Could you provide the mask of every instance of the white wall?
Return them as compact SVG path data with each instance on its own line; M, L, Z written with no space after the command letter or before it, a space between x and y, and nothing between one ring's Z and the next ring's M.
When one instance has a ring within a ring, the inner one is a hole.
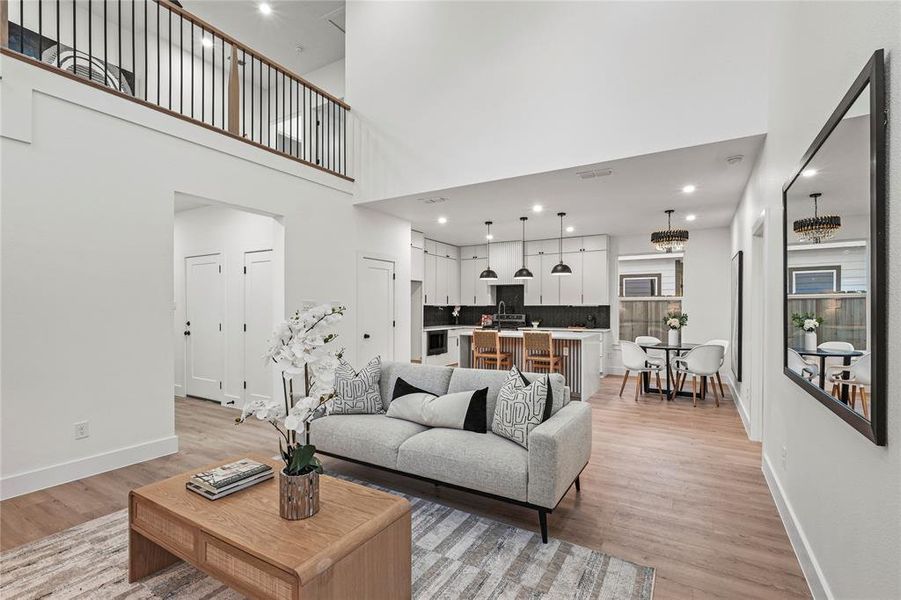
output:
M901 231L901 213L891 208L901 196L901 67L901 4L896 3L802 3L781 5L773 28L774 40L770 66L768 136L732 225L733 249L744 249L746 258L751 256L751 232L763 212L767 230L764 257L766 267L764 363L766 374L762 408L754 404L757 394L747 394L747 381L741 389L751 415L761 415L764 469L815 597L885 599L901 598L901 451L901 407L895 390L901 389L901 372L894 368L888 376L888 447L876 447L782 374L782 320L781 187L874 50L885 47L887 54L889 134L888 187L889 307L897 308L901 278L901 246L895 241ZM888 311L888 365L896 364L901 356L901 312ZM753 335L745 353L745 373L755 352ZM746 300L756 298L746 286Z
M342 58L303 75L304 79L328 92L338 98L343 99L345 95L345 59Z
M683 332L683 341L690 343L702 343L712 339L730 339L730 284L731 248L730 230L726 228L690 229L690 238L684 249L682 311L689 315L689 321ZM618 317L619 313L619 294L617 286L619 279L619 269L625 263L616 259L621 256L655 253L650 243L650 229L647 235L621 236L611 236L610 248L614 268L611 280L616 282L611 288L611 334L614 345L614 355L611 362L613 372L621 372L621 362L618 345L619 335ZM728 351L722 373L724 382L732 379Z
M762 133L765 129L765 82L766 32L771 26L770 3L635 2L397 2L348 2L346 56L347 98L361 124L360 200L373 200L563 168Z
M2 495L6 497L174 451L173 388L173 202L179 192L282 217L285 240L285 309L290 312L307 300L344 302L350 311L339 329L350 362L356 362L357 262L360 252L395 258L397 275L395 348L398 357L409 356L410 223L353 206L350 183L216 133L3 56L0 62L2 181L2 423ZM87 440L74 440L73 422L90 419L92 433Z
M246 253L272 249L274 264L284 265L283 247L284 237L281 224L271 217L219 206L212 206L176 212L174 222L174 314L175 395L185 396L185 307L186 261L188 257L218 254L222 257L223 274L225 278L225 319L223 326L225 345L225 358L223 392L224 402L234 402L234 407L241 408L244 399L245 361L243 326L245 322L245 277L243 271ZM273 300L277 297L281 306L273 313L277 316L284 314L284 268L274 271ZM176 193L176 201L183 195ZM248 360L262 360L259 356Z

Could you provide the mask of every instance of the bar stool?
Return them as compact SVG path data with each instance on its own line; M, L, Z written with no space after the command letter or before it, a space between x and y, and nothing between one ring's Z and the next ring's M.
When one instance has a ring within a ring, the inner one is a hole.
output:
M512 367L512 353L508 352L502 352L500 348L500 340L498 331L491 331L477 330L473 332L472 351L472 364L473 368L479 368L480 361L489 365L494 364L494 368L498 370Z
M552 336L550 332L523 331L523 357L527 370L537 373L539 368L548 372L557 372L562 374L562 357L555 355Z

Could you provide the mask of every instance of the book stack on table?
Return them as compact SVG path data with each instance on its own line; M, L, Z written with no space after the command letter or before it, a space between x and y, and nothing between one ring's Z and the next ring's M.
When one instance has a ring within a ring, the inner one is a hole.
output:
M272 478L274 474L272 466L248 459L242 459L210 470L195 474L186 484L187 489L211 500L215 500Z

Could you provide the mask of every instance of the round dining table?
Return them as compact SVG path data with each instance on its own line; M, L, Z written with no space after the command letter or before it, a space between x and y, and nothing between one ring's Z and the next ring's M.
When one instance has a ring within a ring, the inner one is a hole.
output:
M671 353L675 353L675 356L679 356L684 353L698 346L699 344L690 343L670 344L664 341L653 343L639 343L638 346L645 350L662 350L665 352L666 384L665 392L668 400L677 395L691 396L691 392L680 392L675 389L671 389L671 384L674 380L671 367L672 359ZM645 393L658 391L657 388L652 388L650 384L650 378L647 372L642 375L643 379ZM701 395L704 396L706 392L706 385L702 383Z
M847 351L831 349L818 348L811 350L800 348L793 348L797 353L802 356L814 357L819 359L819 365L818 382L821 389L825 390L826 362L826 358L842 358L844 366L849 366L853 358L863 356L864 352L855 350L851 351ZM842 386L841 399L846 405L849 399L847 386ZM845 373L843 378L847 378L849 373Z

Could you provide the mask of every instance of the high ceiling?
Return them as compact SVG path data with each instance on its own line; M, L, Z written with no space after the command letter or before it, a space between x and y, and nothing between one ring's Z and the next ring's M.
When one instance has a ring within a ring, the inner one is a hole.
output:
M673 225L691 230L725 226L730 223L764 138L759 135L550 172L436 191L429 193L372 202L362 205L408 220L428 237L456 245L485 243L485 220L494 221L492 232L496 241L520 239L521 233L520 216L528 216L527 236L530 240L559 236L558 212L567 212L566 224L574 227L573 235L603 234L622 235L645 233L666 224L665 209L676 209ZM596 170L600 175L584 179L580 173ZM692 194L681 191L685 185L697 186ZM531 207L539 203L544 211L535 214ZM687 214L697 215L693 222L684 221ZM742 156L741 160L730 163L728 158ZM446 224L438 224L439 217L447 218Z
M260 2L244 0L181 0L184 8L193 13L271 59L302 75L343 58L345 51L344 34L335 24L344 29L344 12L345 2L341 0L267 0L273 11L268 15L262 14L259 9ZM298 46L303 47L302 51L298 53Z

